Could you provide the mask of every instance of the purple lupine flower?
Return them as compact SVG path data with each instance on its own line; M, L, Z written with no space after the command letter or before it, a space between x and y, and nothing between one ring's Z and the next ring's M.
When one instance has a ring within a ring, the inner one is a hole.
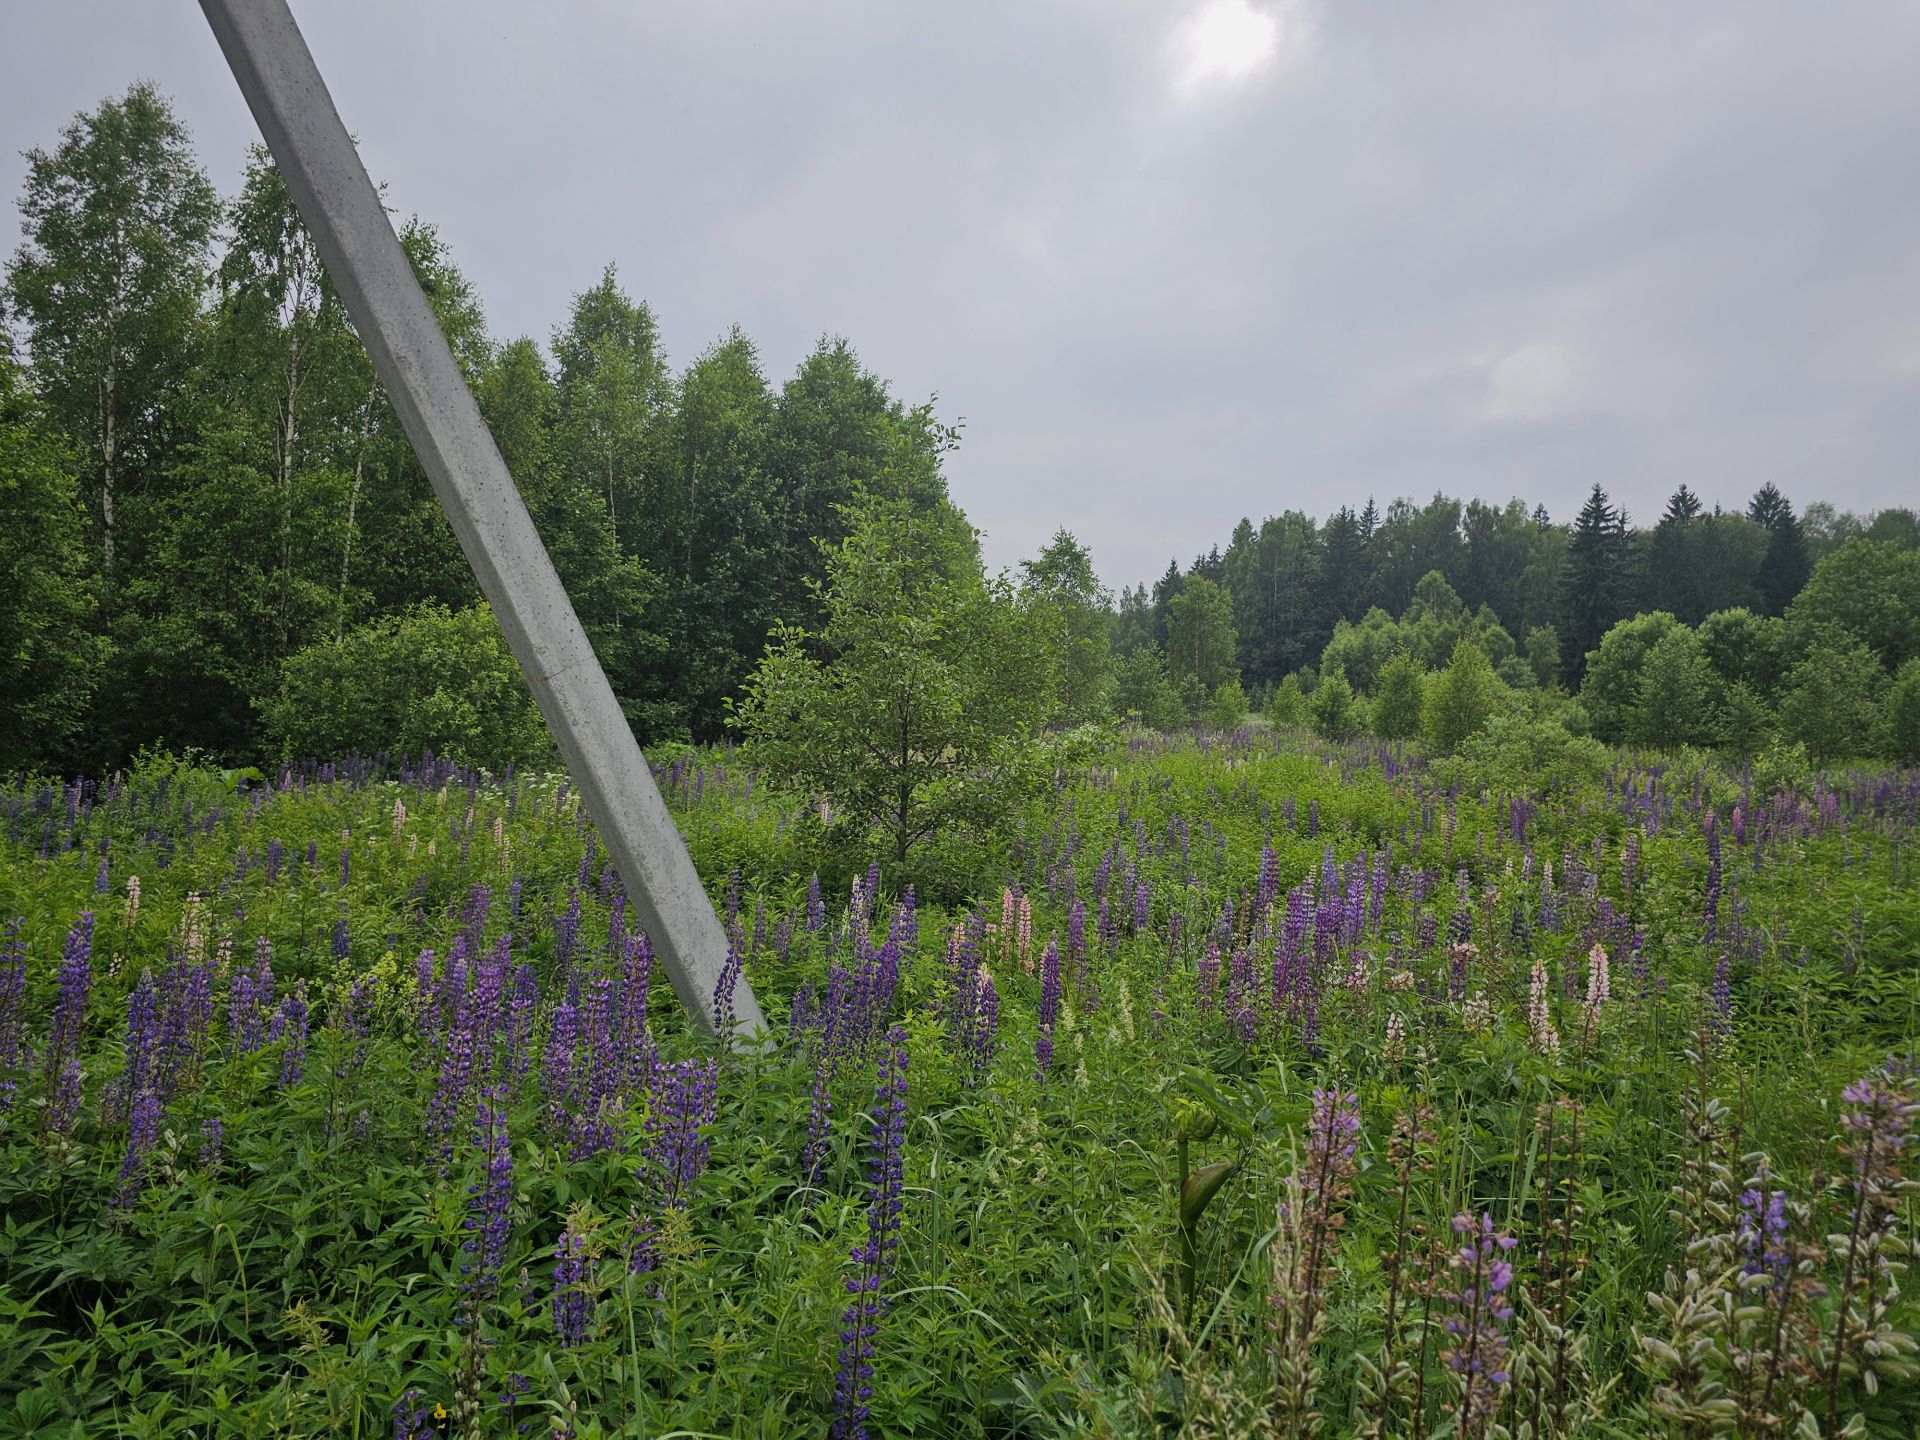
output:
M1307 1199L1320 1205L1329 1203L1337 1190L1351 1180L1357 1167L1356 1156L1361 1128L1357 1094L1328 1089L1314 1089L1307 1131L1307 1147L1302 1182Z
M1724 1041L1732 1036L1734 1025L1734 1004L1730 981L1730 961L1723 955L1716 964L1710 989L1710 1009L1707 1021L1708 1034L1716 1041Z
M1495 1230L1490 1214L1474 1217L1463 1212L1453 1217L1453 1229L1464 1241L1449 1260L1462 1288L1444 1295L1448 1309L1442 1326L1453 1341L1440 1358L1456 1379L1460 1393L1457 1433L1463 1437L1483 1434L1499 1409L1500 1393L1509 1382L1507 1325L1515 1312L1505 1295L1513 1279L1513 1267L1502 1257L1518 1243L1510 1235Z
M525 1076L531 1060L530 1050L539 998L538 979L533 964L523 962L513 968L511 997L508 1003L504 1034L505 1054L503 1060L503 1071L507 1079L517 1085Z
M158 1001L151 971L143 969L137 983L129 993L123 1076L116 1093L116 1111L121 1118L130 1118L136 1096L151 1085L154 1077L158 1034Z
M717 1062L691 1059L659 1065L653 1073L653 1093L648 1113L644 1155L651 1202L649 1210L638 1219L629 1245L629 1269L635 1273L651 1271L658 1262L652 1241L660 1216L669 1210L684 1210L710 1155L710 1143L705 1132L717 1110Z
M1145 932L1150 925L1151 887L1149 882L1142 880L1136 883L1134 893L1133 927L1136 934Z
M624 1087L630 1090L645 1089L653 1061L653 1049L647 1019L647 1003L653 957L649 940L644 931L636 931L623 940L623 964L618 1003L620 1030L620 1049L625 1061Z
M591 1263L585 1238L570 1223L562 1232L556 1245L552 1279L551 1313L556 1333L563 1348L577 1348L590 1338L597 1303L590 1289Z
M393 1406L394 1440L438 1440L438 1432L430 1422L431 1409L420 1390L416 1386L405 1391Z
M130 1108L128 1145L119 1174L119 1188L114 1202L119 1209L129 1209L138 1198L144 1184L148 1157L159 1136L163 1112L158 1098L151 1088L142 1088L132 1102Z
M95 894L106 894L110 888L110 870L108 858L103 854L100 858L96 874L94 889Z
M705 1133L717 1111L717 1066L715 1061L690 1059L663 1065L658 1069L656 1088L648 1118L646 1153L654 1168L657 1190L664 1208L683 1208L708 1162L711 1144Z
M4 943L0 945L0 1115L12 1109L18 1090L17 1072L25 1068L28 1060L24 1022L26 978L26 949L20 934L25 920L21 917L10 922Z
M1841 1125L1845 1133L1844 1149L1852 1163L1855 1187L1885 1186L1899 1179L1901 1158L1911 1140L1911 1097L1877 1075L1868 1075L1847 1086L1842 1093Z
M221 1165L222 1146L225 1132L223 1122L216 1116L208 1116L202 1121L198 1161L200 1168L210 1174L217 1174Z
M865 1440L871 1409L873 1365L880 1322L887 1309L885 1287L893 1272L902 1220L904 1183L904 1149L908 1055L904 1028L896 1026L888 1033L878 1068L870 1139L868 1223L868 1240L850 1255L857 1272L845 1282L851 1300L842 1317L840 1360L835 1383L835 1419L829 1432L836 1440Z
M493 1088L483 1093L476 1108L474 1134L483 1162L482 1178L469 1188L461 1271L466 1297L465 1323L476 1321L479 1308L497 1293L511 1231L511 1208L514 1185L505 1091Z
M94 921L91 911L83 911L68 935L58 975L58 993L49 1032L47 1062L50 1092L46 1120L48 1132L64 1137L70 1135L80 1107L83 1075L79 1054L92 981L91 958Z
M1715 941L1722 884L1721 846L1714 812L1708 811L1703 821L1708 859L1708 871L1703 899L1703 920L1706 943L1710 945Z
M1786 1212L1787 1193L1783 1190L1764 1191L1755 1187L1749 1187L1741 1193L1736 1221L1736 1239L1744 1258L1743 1273L1750 1276L1765 1273L1777 1284L1784 1279L1791 1261L1791 1253L1786 1247L1788 1220Z
M1036 1059L1039 1076L1044 1079L1050 1067L1053 1056L1053 1030L1058 1016L1061 994L1060 957L1057 944L1050 938L1041 960L1041 993L1039 1009L1039 1033L1036 1042Z
M736 915L726 926L728 950L722 968L716 980L712 1003L712 1016L715 1033L724 1037L732 1034L735 1024L735 991L744 966L744 949L740 923Z
M284 1092L298 1085L303 1074L307 1048L310 1015L304 980L296 980L292 991L286 996L269 1027L270 1039L286 1041L278 1080L279 1088Z
M581 916L581 904L580 895L577 889L571 892L568 908L556 922L554 927L553 960L555 973L563 975L571 968L576 947Z
M825 924L825 908L819 878L816 872L810 877L806 902L804 928L810 932L817 932L823 929Z

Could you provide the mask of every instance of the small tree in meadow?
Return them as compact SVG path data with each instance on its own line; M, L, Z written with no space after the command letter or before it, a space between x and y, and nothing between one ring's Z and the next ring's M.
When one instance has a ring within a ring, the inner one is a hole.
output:
M1883 712L1882 749L1901 764L1920 764L1920 659L1908 660L1901 668L1889 690Z
M1652 645L1640 669L1638 698L1628 714L1627 737L1639 745L1669 750L1701 743L1709 737L1709 704L1713 676L1694 631L1677 624Z
M1364 728L1363 715L1343 670L1337 668L1324 678L1307 702L1313 730L1324 739L1341 742L1351 739Z
M1426 685L1423 720L1426 742L1435 754L1451 754L1490 722L1501 705L1500 685L1485 654L1472 642L1463 640L1456 647L1448 667Z
M1870 750L1886 683L1885 671L1872 651L1842 632L1829 631L1789 673L1787 690L1779 709L1783 734L1803 744L1811 756L1823 760L1864 755Z
M1308 717L1307 698L1303 692L1298 674L1290 673L1281 680L1269 697L1266 710L1268 721L1276 728L1294 727L1306 723Z
M1226 681L1217 688L1208 705L1207 721L1213 728L1224 731L1235 729L1244 723L1249 709L1248 699L1238 678Z
M828 553L821 596L827 619L817 634L790 625L777 630L730 721L746 738L749 758L777 782L822 797L855 824L863 848L869 831L879 831L897 864L935 833L987 828L1036 777L1030 740L1051 714L1053 657L1029 608L1004 580L988 579L981 569L976 531L945 501L927 508L874 500L857 515L846 539Z
M1371 705L1371 726L1375 734L1385 739L1402 740L1417 738L1422 729L1426 679L1425 673L1414 658L1403 654L1392 658L1381 672Z

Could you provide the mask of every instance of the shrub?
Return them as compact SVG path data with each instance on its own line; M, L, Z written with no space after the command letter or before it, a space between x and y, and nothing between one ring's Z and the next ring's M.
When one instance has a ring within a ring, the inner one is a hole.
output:
M1425 671L1409 656L1402 654L1392 658L1382 670L1373 699L1371 718L1374 733L1385 739L1404 740L1416 738L1421 732L1426 680Z
M1289 674L1276 685L1268 701L1266 712L1269 722L1277 728L1302 725L1307 719L1307 703L1298 674Z
M1471 642L1463 640L1456 645L1450 665L1426 686L1423 720L1427 743L1436 754L1452 753L1491 721L1501 703L1501 687L1484 652Z
M1245 722L1249 707L1247 697L1239 679L1229 679L1217 688L1208 706L1207 722L1216 729L1223 731L1233 730Z
M1902 764L1920 764L1920 659L1907 661L1901 668L1887 694L1882 717L1881 749Z
M1316 733L1326 740L1341 742L1351 739L1361 731L1363 723L1355 697L1343 670L1336 669L1329 675L1324 677L1308 702L1311 723Z
M266 708L265 725L281 758L389 752L417 755L429 750L470 764L495 768L551 761L554 751L546 726L488 607L481 605L458 611L430 605L358 626L335 641L320 642L296 652L283 664L280 689Z

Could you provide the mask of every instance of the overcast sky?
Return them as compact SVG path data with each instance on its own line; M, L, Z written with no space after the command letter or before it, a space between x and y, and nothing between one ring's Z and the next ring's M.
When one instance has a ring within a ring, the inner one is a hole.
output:
M909 402L938 392L941 415L967 424L948 473L995 566L1013 564L1064 525L1088 541L1108 582L1127 584L1225 539L1237 518L1434 492L1541 501L1564 520L1596 479L1645 520L1679 481L1730 507L1770 479L1793 498L1867 510L1920 498L1920 4L1787 1L1431 4L1431 0L1019 0L1015 3L572 0L293 0L324 76L391 204L437 223L501 337L548 333L608 260L656 311L678 364L739 321L778 384L822 332L842 333ZM71 113L146 76L170 94L222 192L235 190L253 123L192 0L10 0L0 21L0 192L18 197L24 148L52 143Z

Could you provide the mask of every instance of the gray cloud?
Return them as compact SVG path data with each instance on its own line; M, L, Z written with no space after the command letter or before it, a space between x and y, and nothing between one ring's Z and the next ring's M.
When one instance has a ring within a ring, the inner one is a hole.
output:
M1346 5L1244 0L1282 23L1265 67L1181 90L1183 27L1206 0L1075 0L974 6L421 2L306 1L297 8L344 116L396 206L435 221L481 292L496 333L545 335L609 258L655 307L682 362L737 320L755 337L776 382L823 330L846 334L907 399L939 391L942 413L968 422L950 473L996 564L1011 564L1064 524L1086 538L1110 581L1142 579L1224 537L1237 517L1405 494L1522 495L1565 517L1596 479L1643 517L1681 480L1730 506L1770 479L1796 499L1870 508L1920 499L1920 41L1920 8L1846 3ZM194 6L68 0L9 12L0 49L0 191L18 193L21 148L50 142L69 114L145 75L172 94L218 184L234 186L252 125Z

